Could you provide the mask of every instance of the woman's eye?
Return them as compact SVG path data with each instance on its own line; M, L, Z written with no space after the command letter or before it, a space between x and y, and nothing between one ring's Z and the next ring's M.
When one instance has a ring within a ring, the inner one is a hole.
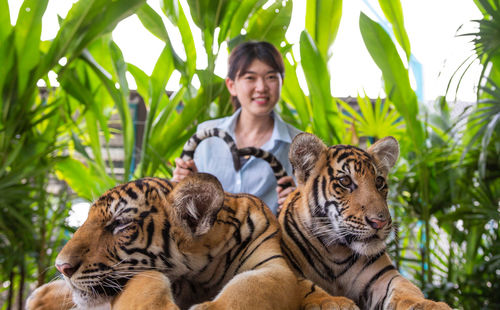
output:
M350 177L348 176L342 176L344 177L340 177L339 180L340 184L344 187L348 188L352 183L352 181Z
M375 184L378 190L381 190L385 185L385 179L383 177L379 176L376 179L376 180Z

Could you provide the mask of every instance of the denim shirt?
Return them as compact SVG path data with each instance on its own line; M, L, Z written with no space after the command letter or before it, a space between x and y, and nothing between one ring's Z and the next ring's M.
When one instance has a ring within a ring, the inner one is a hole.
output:
M222 139L216 137L212 137L204 140L199 144L195 152L194 159L198 171L212 174L220 181L225 191L232 193L250 193L262 199L275 215L279 204L277 203L278 197L276 191L277 183L272 170L267 162L259 158L252 157L245 161L239 171L235 171L230 151L227 145ZM288 158L288 152L292 140L300 131L285 122L273 111L274 125L272 136L261 148L272 153L281 163L289 176L292 176L292 168ZM219 128L229 133L236 142L235 133L236 122L241 111L239 108L232 116L219 119L211 120L201 123L197 129L198 131L210 128Z

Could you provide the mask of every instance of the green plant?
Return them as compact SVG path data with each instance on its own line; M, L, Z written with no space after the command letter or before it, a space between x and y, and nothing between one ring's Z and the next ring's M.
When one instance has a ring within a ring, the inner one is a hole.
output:
M50 41L40 41L41 21L48 4L48 0L37 1L29 0L24 1L20 9L15 26L11 25L9 8L7 0L1 0L0 5L0 58L2 65L0 69L0 186L2 218L0 222L0 237L3 252L0 273L4 279L10 279L9 290L11 294L6 306L11 307L14 302L14 288L17 289L17 308L22 309L27 280L30 276L33 262L29 257L39 257L37 269L40 284L47 281L45 271L49 258L47 253L61 237L55 228L53 241L50 229L62 226L61 220L67 213L66 209L49 203L54 197L47 189L48 176L61 157L60 151L65 147L68 140L68 114L65 95L59 90L52 90L48 77L49 71L63 76L66 67L79 57L85 46L104 33L111 31L119 21L133 12L143 1L112 2L95 0L75 3L65 19L60 21L61 26L56 37ZM41 79L48 85L46 97L41 98L37 84ZM61 58L66 58L67 65L59 65Z
M345 125L342 121L341 115L335 98L331 97L330 76L327 65L330 54L330 48L334 41L340 23L342 8L342 1L308 0L306 8L306 29L300 34L300 63L289 46L285 53L290 55L285 58L286 76L282 92L283 101L280 107L284 119L303 131L313 132L329 144L337 144L344 140L345 132ZM302 68L308 86L309 96L302 90L299 83L297 73Z
M356 136L373 138L377 140L387 136L393 136L400 141L403 136L404 130L404 125L402 119L394 108L391 108L391 103L387 99L383 104L381 99L377 98L374 104L365 94L364 98L358 96L357 101L359 112L347 103L339 100L340 106L349 114L343 117L353 126Z

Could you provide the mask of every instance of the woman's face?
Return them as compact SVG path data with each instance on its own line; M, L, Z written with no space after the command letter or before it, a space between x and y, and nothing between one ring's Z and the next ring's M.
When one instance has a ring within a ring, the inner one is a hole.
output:
M280 73L265 63L256 59L250 65L244 72L238 72L235 80L226 79L226 84L231 95L237 97L241 105L242 110L255 116L262 116L269 115L272 110L280 98L282 83L282 79Z

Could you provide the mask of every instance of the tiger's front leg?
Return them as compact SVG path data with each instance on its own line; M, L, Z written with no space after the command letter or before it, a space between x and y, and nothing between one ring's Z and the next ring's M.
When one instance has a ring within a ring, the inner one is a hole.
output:
M225 309L244 310L263 309L261 310L299 309L300 305L300 299L296 277L286 264L282 257L269 262L262 267L240 273L230 280L216 297L213 301L201 303L190 308L190 310L206 310Z
M358 306L352 300L345 297L339 296L333 296L329 294L321 288L309 280L302 278L298 280L298 284L300 288L300 295L303 298L301 304L300 309L309 310L359 310Z
M409 309L411 310L415 309L422 310L452 310L446 303L433 301L425 298L419 289L409 281L400 276L394 279L392 286L392 290L384 309L405 310Z
M175 305L172 294L170 281L165 275L157 271L146 271L138 274L129 280L120 295L117 296L112 302L112 310L178 310L179 308Z
M70 288L64 280L58 280L43 285L36 289L28 298L26 304L26 310L67 310L72 309L76 306L72 300L72 292Z

